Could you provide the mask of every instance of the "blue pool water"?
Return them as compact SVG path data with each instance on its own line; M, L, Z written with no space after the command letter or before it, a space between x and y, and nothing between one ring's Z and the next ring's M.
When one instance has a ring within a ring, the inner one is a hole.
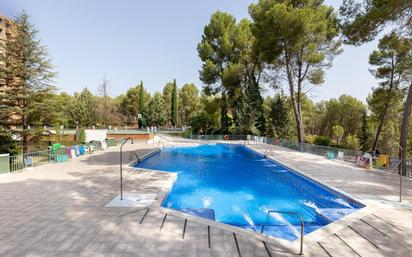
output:
M305 234L309 233L363 207L363 205L343 195L313 181L270 160L264 158L259 154L241 145L222 144L187 147L166 148L141 162L136 167L174 172L178 174L177 180L163 203L164 207L184 211L193 210L191 214L201 213L203 208L214 213L216 221L256 231L265 233L272 236L290 240L294 240L299 236L300 230L298 216L291 214L268 213L269 210L297 212L302 216L305 226Z

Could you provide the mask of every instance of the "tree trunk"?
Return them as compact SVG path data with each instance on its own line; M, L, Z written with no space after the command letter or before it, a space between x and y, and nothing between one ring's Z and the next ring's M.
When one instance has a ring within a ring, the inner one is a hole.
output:
M27 122L27 118L25 114L24 113L22 117L23 125L22 138L21 137L22 143L23 154L27 153L28 151L28 137L27 128L28 130Z
M225 133L224 134L228 133L229 128L227 112L228 112L226 94L226 92L222 92L221 101L221 133Z
M406 175L406 162L407 144L407 140L409 124L409 120L411 112L412 102L412 82L409 87L407 97L404 106L401 129L400 140L400 148L401 146L400 153L400 159L402 156L402 171L401 171L403 175Z
M293 107L294 114L296 125L298 141L299 143L303 143L304 136L303 135L303 126L300 108L300 106L295 96L295 93L294 84L290 68L290 66L287 54L286 54L285 58L286 62L286 68L288 81L289 83L290 95Z
M384 110L381 117L377 130L375 138L373 145L373 151L376 151L378 140L383 127L383 126L387 113L391 99L394 83L394 70L395 68L393 62L393 56L392 58L392 66L390 82L390 86L388 90L388 95L385 103Z
M379 138L381 132L383 127L384 121L386 117L387 112L389 105L389 98L388 98L386 103L385 104L384 111L383 111L381 119L380 119L376 134L374 141L372 150L375 151L376 151L377 147L377 145Z

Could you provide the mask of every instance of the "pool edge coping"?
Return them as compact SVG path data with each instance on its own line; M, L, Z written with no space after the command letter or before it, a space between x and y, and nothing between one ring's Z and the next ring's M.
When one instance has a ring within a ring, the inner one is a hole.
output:
M155 210L159 210L172 215L205 225L213 226L219 229L245 236L250 236L257 240L267 242L276 245L276 246L288 248L293 254L299 246L300 242L300 238L293 240L288 240L279 238L227 224L182 212L171 208L163 207L162 204L165 199L172 189L177 178L177 173L159 170L133 167L137 162L132 162L128 164L131 168L154 172L166 173L174 176L173 180L169 185L162 188L158 194L158 199L149 206L149 207ZM268 159L283 166L311 181L334 191L363 205L365 205L356 211L326 225L304 236L304 248L317 242L346 226L346 223L366 216L373 212L373 206L371 203L367 203L355 196L345 191L332 186L327 183L314 178L306 173L274 158L270 156L267 156ZM257 154L262 155L265 154L253 148L248 144L243 144L239 142L212 141L207 144L232 144L246 147ZM185 145L172 144L158 148L143 156L141 160L142 161L159 152L168 146L177 147L184 147ZM191 143L191 146L200 145L205 145L202 143Z

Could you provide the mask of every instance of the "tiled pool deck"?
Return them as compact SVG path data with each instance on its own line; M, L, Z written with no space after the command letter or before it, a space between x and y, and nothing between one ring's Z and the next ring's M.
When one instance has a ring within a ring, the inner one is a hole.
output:
M149 209L117 208L103 207L118 194L119 182L119 162L118 147L107 151L79 158L66 163L45 165L21 173L0 175L0 256L160 256L232 256L236 257L259 256L294 256L298 249L298 242L290 246L274 240L235 228L157 207L156 204ZM338 161L331 161L319 156L291 151L276 147L271 156L278 161L336 189L343 191L368 206L359 211L310 234L305 237L304 256L410 256L412 251L412 182L408 179L404 179L404 203L398 203L399 176L366 171ZM155 193L164 192L174 181L174 174L149 171L135 171L125 168L125 193ZM143 143L125 146L124 163L129 163L127 151L136 150L142 155L151 151L154 147ZM265 150L262 145L249 145L256 150ZM127 215L130 211L138 211Z

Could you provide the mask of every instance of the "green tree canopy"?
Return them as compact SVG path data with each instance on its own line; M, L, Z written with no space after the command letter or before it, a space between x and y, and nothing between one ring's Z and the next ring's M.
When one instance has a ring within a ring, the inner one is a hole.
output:
M177 90L176 80L174 79L173 83L173 87L171 99L171 121L173 126L177 126L178 124L178 98L177 94L178 88Z
M323 84L324 76L324 69L330 66L333 59L340 51L341 42L336 38L339 32L337 17L332 7L324 5L322 0L307 0L303 1L281 0L260 0L257 4L253 4L248 8L253 21L252 32L256 39L255 47L266 62L276 68L278 72L283 72L288 82L290 96L293 108L298 140L299 142L303 142L304 136L304 125L302 121L301 104L301 100L304 84L309 83L315 85Z
M164 100L161 94L157 92L153 96L148 103L144 110L143 115L148 126L162 126L165 124L167 117L166 118L165 105Z
M281 94L277 94L271 103L271 107L270 116L271 124L273 128L274 135L278 138L285 139L289 138L289 135L291 123L290 119L289 110L286 97Z
M47 120L52 114L50 96L55 88L51 86L52 79L56 76L52 69L52 65L48 55L47 49L41 45L37 37L38 32L30 22L29 17L24 11L13 20L13 33L10 38L6 41L0 54L0 101L3 107L0 113L0 124L11 133L15 135L19 135L22 140L23 152L27 151L28 145L30 140L35 140L38 134L33 132L33 129L29 129L29 125L42 125L38 123L46 122L33 118L35 117L43 117Z
M199 91L195 85L191 83L192 84L184 84L182 88L180 89L179 94L179 105L180 121L182 125L188 125L189 119L189 118L197 113L200 109L200 104Z
M399 36L399 33L405 33L410 36L412 35L412 21L411 17L412 9L412 2L409 0L364 0L360 2L353 0L344 0L340 10L342 21L342 30L347 39L347 43L355 44L359 44L371 41L389 24L395 32L396 31Z
M96 103L94 97L90 91L85 87L80 94L75 95L73 106L72 104L70 115L71 113L72 120L74 120L76 124L82 127L90 127L96 124L97 120L96 111Z

